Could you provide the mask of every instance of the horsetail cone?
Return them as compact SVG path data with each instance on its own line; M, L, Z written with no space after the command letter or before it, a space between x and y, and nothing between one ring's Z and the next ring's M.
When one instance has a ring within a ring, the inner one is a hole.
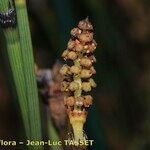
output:
M96 72L92 64L96 62L96 59L93 54L96 48L97 44L95 40L93 38L93 27L91 23L89 22L88 18L85 19L80 21L77 27L72 29L70 33L71 37L68 43L67 48L63 53L62 55L63 59L67 62L69 60L73 62L73 65L70 65L70 66L66 64L61 68L60 72L63 76L63 81L61 85L61 89L65 94L64 103L67 109L68 114L70 122L72 126L75 141L83 140L85 139L83 131L83 127L87 117L87 109L91 104L92 106L92 101L93 99L91 95L84 95L83 96L82 91L86 92L90 92L93 87L96 87L96 84L92 78L91 78Z

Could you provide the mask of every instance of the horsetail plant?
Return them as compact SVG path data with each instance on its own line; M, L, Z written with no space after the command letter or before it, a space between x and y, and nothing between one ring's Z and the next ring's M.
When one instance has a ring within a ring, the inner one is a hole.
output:
M22 65L22 57L20 44L19 40L19 36L17 28L15 26L11 26L11 24L7 24L5 23L10 21L6 21L4 17L3 18L1 17L1 26L3 30L6 39L6 43L8 62L10 65L12 73L12 77L13 77L17 94L21 111L21 113L23 120L24 125L27 138L30 138L30 130L28 114L28 108L25 85L24 73ZM1 16L2 16L6 15L10 10L9 6L9 2L6 0L1 0L0 4L0 8ZM13 7L12 4L11 7ZM5 20L2 20L3 19Z
M7 49L8 61L10 64L11 69L14 81L20 107L26 134L27 138L32 140L36 139L37 140L41 140L42 137L41 132L41 124L39 110L38 95L36 82L34 70L34 61L33 57L32 48L31 37L29 27L26 6L26 1L24 0L16 0L15 2L15 6L14 6L12 1L5 0L1 0L0 5L0 24L3 30L6 39ZM43 149L42 145L37 147L29 147L29 149L37 149L41 150ZM13 9L9 7L9 2L13 8ZM15 10L16 7L16 12Z
M38 93L37 89L36 80L34 69L34 62L32 48L33 50L32 45L31 38L29 26L28 17L26 5L26 1L24 0L15 0L15 4L17 17L18 28L20 37L20 41L22 56L24 57L22 57L24 72L25 79L28 104L29 104L28 107L30 115L29 119L30 123L31 131L31 139L33 139L40 140L42 136L41 133L41 129L40 114L39 110Z
M64 60L69 62L70 59L74 63L70 63L71 65L66 64L61 68L60 72L63 76L64 78L61 86L61 90L64 91L65 95L64 102L67 108L68 115L69 117L70 123L72 126L73 131L74 135L74 140L78 142L80 140L85 140L85 136L84 134L83 127L87 117L87 113L86 109L92 104L92 99L93 99L91 95L83 95L82 93L90 92L92 87L96 87L96 83L94 81L91 77L92 75L96 73L92 63L96 62L96 58L94 57L93 53L96 48L97 44L93 38L93 27L91 23L89 21L87 17L86 19L79 22L78 27L72 29L71 32L71 38L68 43L67 49L63 52L62 56Z

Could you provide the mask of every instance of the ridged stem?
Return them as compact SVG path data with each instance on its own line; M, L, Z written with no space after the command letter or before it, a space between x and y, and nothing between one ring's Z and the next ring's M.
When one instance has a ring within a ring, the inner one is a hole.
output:
M42 139L41 126L40 114L39 107L38 95L37 88L36 80L34 70L34 66L33 51L32 47L31 36L29 26L27 11L26 5L26 1L24 0L16 0L15 2L17 17L19 33L20 37L21 49L22 55L23 65L25 80L27 96L28 104L30 105L28 105L30 117L29 116L31 131L31 139L40 140ZM34 149L42 149L42 147L38 146L39 147L34 147Z
M28 110L27 99L25 91L25 82L24 75L22 67L22 61L21 50L19 41L18 30L16 29L10 28L6 28L8 29L3 29L6 40L7 48L8 61L10 64L12 75L14 82L17 94L18 100L20 106L21 114L23 121L27 138L31 137L29 135L30 131L28 115ZM1 0L0 5L0 12L7 12L8 10L8 1L6 0Z

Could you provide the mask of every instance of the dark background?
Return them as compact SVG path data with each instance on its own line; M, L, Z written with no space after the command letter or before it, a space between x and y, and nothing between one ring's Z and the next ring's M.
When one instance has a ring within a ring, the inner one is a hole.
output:
M146 150L150 149L149 141L150 133L150 48L149 44L150 30L150 0L66 0L31 0L27 1L28 7L30 26L32 37L35 59L38 65L42 68L51 68L56 60L60 59L61 54L66 47L70 36L70 30L77 25L78 22L88 16L94 27L95 39L98 44L95 54L97 61L95 67L97 71L95 79L98 86L93 90L94 104L89 111L89 114L85 130L89 139L92 139L96 140L92 149L97 150ZM13 103L11 88L8 86L10 81L7 70L7 61L4 61L3 53L0 53L0 135L1 139L8 139L19 138L19 129L21 124L19 112L17 105ZM3 36L1 36L0 45L3 41Z

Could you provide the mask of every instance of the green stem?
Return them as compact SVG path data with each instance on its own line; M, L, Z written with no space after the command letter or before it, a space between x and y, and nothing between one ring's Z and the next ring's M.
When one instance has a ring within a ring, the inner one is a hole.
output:
M13 79L14 81L17 94L22 116L24 125L27 138L31 137L29 135L30 131L28 115L28 109L26 96L25 89L25 82L24 75L22 67L22 63L21 50L20 46L18 33L17 29L8 28L3 30L6 39L7 47L7 53L12 73ZM1 0L0 5L0 12L7 12L8 10L8 1L6 0Z
M59 141L59 137L53 125L49 115L48 116L47 114L48 120L48 134L49 140L54 141ZM62 146L56 145L51 145L51 150L61 150L62 148ZM49 112L47 113L49 114Z
M23 62L23 66L25 79L26 87L26 91L28 103L29 113L30 114L29 118L31 130L31 139L40 140L42 139L41 126L40 114L39 105L37 88L35 75L34 70L34 62L32 46L31 37L29 26L27 10L26 5L26 1L24 0L16 0L15 2L17 17L19 33L20 37L21 49ZM42 149L43 148L39 146L38 148Z

